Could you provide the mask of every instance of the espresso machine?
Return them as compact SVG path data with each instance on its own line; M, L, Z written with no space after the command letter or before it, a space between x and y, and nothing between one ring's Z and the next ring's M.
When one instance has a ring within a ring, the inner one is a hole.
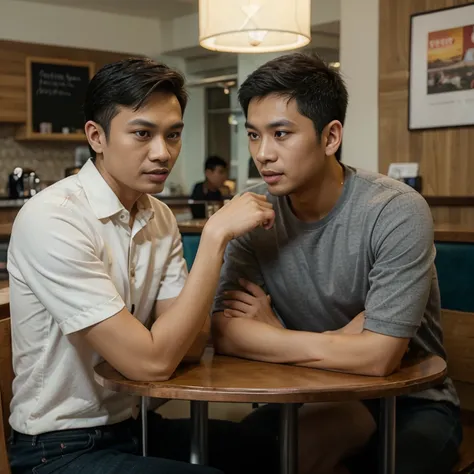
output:
M23 199L32 197L41 190L41 182L35 171L27 168L15 167L8 179L8 195L10 199Z

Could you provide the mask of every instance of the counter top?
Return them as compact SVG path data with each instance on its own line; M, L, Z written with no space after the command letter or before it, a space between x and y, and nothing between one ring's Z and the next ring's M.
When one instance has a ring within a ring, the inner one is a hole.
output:
M184 234L191 234L201 233L207 221L206 219L192 219L194 220L179 221L178 223L178 227L181 233Z
M434 234L435 241L454 242L474 243L474 227L470 227L450 224L446 224L442 225L435 225ZM191 234L201 233L207 219L193 219L178 222L178 226L181 233L186 234ZM0 239L8 239L11 234L12 224L0 224Z
M168 196L154 195L155 197L169 206L175 207L188 206L192 204L197 204L209 202L210 201L203 201L195 200L191 199L191 196L183 195L172 196ZM5 208L19 208L23 206L28 200L28 198L20 199L12 199L5 197L0 197L0 209Z
M29 199L16 199L0 198L0 209L3 208L19 208L23 206L28 200Z

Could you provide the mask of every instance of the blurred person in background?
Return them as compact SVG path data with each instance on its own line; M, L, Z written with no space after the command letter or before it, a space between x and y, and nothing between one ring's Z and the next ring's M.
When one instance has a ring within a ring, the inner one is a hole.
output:
M228 177L228 164L224 159L216 155L212 155L207 158L205 162L205 181L196 183L191 194L191 199L197 201L223 201L223 197L230 194L229 188L224 185ZM206 210L204 204L196 204L191 206L191 211L194 219L202 219L206 217Z

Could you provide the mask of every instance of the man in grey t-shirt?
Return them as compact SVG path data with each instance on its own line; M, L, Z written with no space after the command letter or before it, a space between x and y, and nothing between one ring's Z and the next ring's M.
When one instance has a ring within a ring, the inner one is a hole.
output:
M213 323L216 349L222 353L271 362L286 363L381 377L395 371L403 358L433 353L445 358L440 321L439 289L434 264L433 226L429 208L423 198L410 187L382 175L356 170L340 163L340 148L347 101L347 91L339 75L318 59L301 54L292 54L270 61L250 75L239 90L239 99L246 115L251 155L266 183L251 190L266 195L275 212L275 224L271 230L260 228L229 243L215 301ZM457 395L449 378L441 386L398 400L397 447L397 474L448 474L455 461L461 438ZM374 404L351 403L307 406L300 409L300 473L347 473L348 455L369 450L359 472L370 473L375 456L370 448L375 429ZM250 416L244 423L269 427L270 406Z

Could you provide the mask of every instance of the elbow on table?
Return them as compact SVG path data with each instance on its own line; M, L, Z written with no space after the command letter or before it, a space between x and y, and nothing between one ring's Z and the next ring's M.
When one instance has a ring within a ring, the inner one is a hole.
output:
M360 336L360 342L362 342L363 348L359 353L359 357L355 358L360 370L356 370L357 374L379 377L388 377L400 368L401 362L407 350L410 338L398 338L384 335L365 330Z
M211 326L211 330L212 342L216 353L224 355L234 355L233 352L232 343L229 337L227 337L225 327L226 329L227 322L225 316L221 313L215 313L212 318Z
M400 361L396 359L388 358L381 358L376 361L372 361L362 372L361 370L361 375L366 375L378 377L387 377L394 373L400 366Z
M217 339L213 341L213 346L216 353L222 355L235 356L236 354L234 350L232 348L232 344L224 337L215 338Z
M162 382L170 379L177 367L173 364L164 362L148 361L142 361L142 364L135 364L131 367L125 368L120 371L124 376L131 380L139 382Z

